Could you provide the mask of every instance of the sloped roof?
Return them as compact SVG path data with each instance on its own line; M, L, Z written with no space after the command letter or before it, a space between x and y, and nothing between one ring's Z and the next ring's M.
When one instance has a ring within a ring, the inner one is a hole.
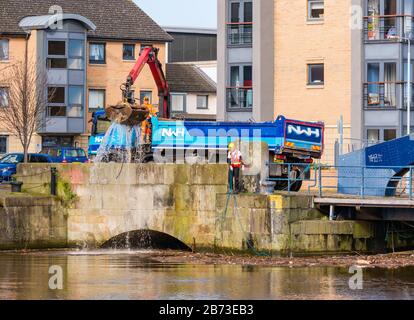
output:
M166 70L166 76L169 87L171 92L190 93L216 93L217 89L215 83L200 69L197 66L189 64L176 64L172 63L167 65Z
M90 20L96 27L96 31L89 31L88 35L90 38L135 40L136 41L163 42L172 41L172 37L168 34L131 0L117 0L115 1L103 0L0 0L0 35L14 35L25 34L19 26L19 22L25 17L38 15L40 16L50 14L49 9L52 6L60 6L63 10L63 14L75 14L80 15Z

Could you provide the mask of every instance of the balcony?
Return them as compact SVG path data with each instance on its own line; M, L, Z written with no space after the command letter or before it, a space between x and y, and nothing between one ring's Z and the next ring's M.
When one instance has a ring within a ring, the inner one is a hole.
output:
M226 103L228 111L251 111L253 106L253 87L229 87L226 89L227 93Z
M414 17L410 16L402 15L389 15L385 16L368 16L364 17L364 39L366 43L375 42L396 42L405 41L402 39L405 35L406 28L413 30Z
M253 30L253 25L250 21L245 23L228 23L227 26L227 30L228 46L245 46L250 47L252 46Z
M368 110L377 109L393 110L398 109L406 109L407 105L407 82L369 82L364 84L364 92L363 96L364 102L364 109ZM411 101L412 105L414 105L414 88L413 86Z

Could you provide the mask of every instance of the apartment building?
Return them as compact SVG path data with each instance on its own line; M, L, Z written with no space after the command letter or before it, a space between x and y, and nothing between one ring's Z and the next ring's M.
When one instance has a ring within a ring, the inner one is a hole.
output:
M326 125L326 162L332 162L335 142L343 132L344 152L363 145L402 136L407 133L408 69L412 69L410 75L411 82L413 78L413 68L408 68L408 50L407 37L411 37L414 0L296 0L226 0L218 2L218 48L219 80L218 105L223 107L218 110L219 120L252 121L272 120L278 113L293 118L314 121L324 121ZM342 124L339 129L338 124L340 119Z
M274 9L274 2L266 0L257 1L245 0L218 0L218 31L217 46L218 68L218 106L217 119L223 121L254 121L258 122L274 119L274 33L275 29L273 13Z
M7 66L22 62L24 58L26 40L28 41L29 55L39 68L47 73L48 89L55 92L48 105L47 111L44 115L46 125L37 132L30 151L38 151L46 147L67 145L71 146L76 145L87 148L90 127L88 123L91 113L97 109L118 103L121 99L120 85L124 83L139 54L142 47L152 45L160 49L159 58L164 65L166 60L166 43L173 39L138 7L130 0L115 1L95 0L86 1L74 0L2 0L0 15L0 107L7 107L8 79L5 79ZM134 87L136 98L143 98L148 95L154 104L158 103L157 87L154 82L149 68L146 67ZM20 151L18 140L0 128L0 153ZM59 22L50 18L57 14Z
M412 32L414 0L366 0L364 4L363 53L363 110L364 137L368 142L385 141L407 134L408 76L410 69L410 86L413 80L412 60L408 63L408 39L412 37ZM414 127L414 117L411 115L411 123ZM411 95L410 100L412 105L413 98ZM413 51L410 56L413 57Z
M353 5L362 5L362 1L348 0L335 1L331 0L227 0L218 2L219 25L218 30L218 40L219 88L226 88L218 93L219 106L226 106L218 111L219 119L235 121L272 121L279 114L292 118L311 121L324 121L326 125L326 161L332 162L335 141L338 137L338 120L343 119L344 136L348 142L352 139L362 139L361 119L362 115L362 28L350 28L350 12ZM351 133L351 121L356 125Z

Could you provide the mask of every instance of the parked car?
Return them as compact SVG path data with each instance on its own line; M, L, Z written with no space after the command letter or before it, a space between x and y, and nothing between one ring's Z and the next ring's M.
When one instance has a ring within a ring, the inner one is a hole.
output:
M49 155L53 162L58 163L88 163L89 161L85 151L81 148L59 147L57 148L49 148L42 150L42 154L46 154Z
M2 158L0 160L0 182L8 182L12 180L12 176L16 173L17 169L17 165L24 162L24 153L10 153L12 154L7 154ZM29 163L53 163L52 159L46 154L29 154Z

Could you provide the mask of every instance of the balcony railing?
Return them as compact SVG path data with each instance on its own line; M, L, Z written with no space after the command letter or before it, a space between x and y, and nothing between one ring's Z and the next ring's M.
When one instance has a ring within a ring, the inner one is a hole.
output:
M253 106L253 87L229 87L225 90L227 90L227 109L230 111L250 111Z
M407 82L369 82L364 84L364 91L363 96L365 109L405 109L407 106ZM413 86L411 102L414 107L414 88Z
M387 41L392 42L405 41L402 39L405 35L406 30L414 31L414 17L406 15L388 15L386 16L368 16L364 17L364 39L366 42L381 41Z
M253 35L252 30L253 32L253 25L250 21L245 23L228 23L227 26L228 42L228 46L250 46L252 45Z

